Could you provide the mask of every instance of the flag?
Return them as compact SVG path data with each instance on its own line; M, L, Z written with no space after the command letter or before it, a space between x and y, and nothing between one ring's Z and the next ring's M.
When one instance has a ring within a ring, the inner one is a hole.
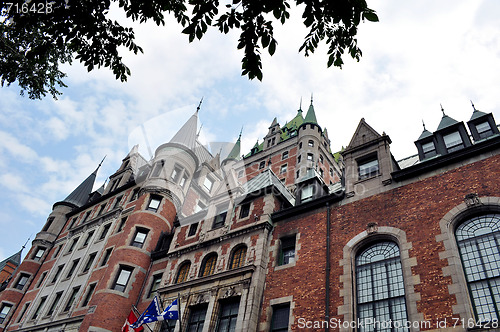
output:
M137 318L133 311L131 310L121 331L124 332L132 332L137 331L135 332L140 332L144 330L145 329L141 327L134 330L129 326L137 321Z
M161 314L164 320L175 320L179 319L178 316L178 303L176 298L170 305L165 308L165 309Z
M159 320L163 320L163 317L160 312L160 308L158 300L156 296L155 296L153 300L149 306L147 308L141 315L134 324L130 325L131 328L135 329L145 324L157 321Z

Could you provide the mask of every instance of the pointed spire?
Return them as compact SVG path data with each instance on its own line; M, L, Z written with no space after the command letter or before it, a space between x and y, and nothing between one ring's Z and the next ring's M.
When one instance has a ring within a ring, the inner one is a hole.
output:
M471 99L471 103L474 111L469 121L476 119L483 116L487 115L487 114L476 109L472 101Z
M230 152L226 158L226 159L230 159L239 160L240 156L241 143L241 139L242 131L243 127L242 127L238 138L235 144Z
M105 155L102 160L99 164L98 166L94 172L96 175L98 171L102 165L104 161L107 156L108 155Z
M201 101L195 112L179 130L172 138L169 143L175 143L183 145L190 149L194 149L196 144L197 134L198 111L199 111L202 101Z
M205 97L202 97L196 110L196 113L198 113L201 107L201 105L203 101L203 98Z
M80 207L87 203L89 199L89 196L92 192L98 170L102 162L101 162L95 171L90 175L71 193L61 202L69 203L76 206L76 207Z
M439 125L438 126L437 130L441 130L442 129L453 125L459 122L457 122L457 121L445 114L444 110L441 104L440 104L443 115Z
M422 120L423 127L423 131L419 137L418 140L419 140L432 136L432 133L431 133L426 129L424 121Z
M301 95L300 101L299 108L298 112L302 112L302 97Z
M308 110L305 118L304 119L304 123L310 123L317 124L317 121L313 105L313 97L311 93L311 103Z

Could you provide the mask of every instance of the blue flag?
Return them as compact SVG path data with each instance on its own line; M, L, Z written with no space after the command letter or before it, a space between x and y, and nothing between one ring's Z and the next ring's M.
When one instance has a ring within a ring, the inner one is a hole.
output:
M141 315L134 324L130 325L130 327L134 329L138 328L144 324L154 322L159 320L163 320L163 316L161 316L160 311L160 307L156 295L151 303L147 308Z
M179 319L178 316L178 303L176 298L170 305L165 308L165 309L161 314L164 320L175 320Z

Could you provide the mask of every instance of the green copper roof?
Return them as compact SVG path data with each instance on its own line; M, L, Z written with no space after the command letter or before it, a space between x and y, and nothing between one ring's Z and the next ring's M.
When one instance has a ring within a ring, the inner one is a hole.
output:
M446 128L458 123L457 121L450 117L444 114L437 129L438 131L442 129Z
M430 133L427 129L426 131L425 127L422 133L418 139L419 140L429 137L433 136L432 135L432 133Z
M240 158L241 137L241 132L240 135L237 140L235 144L229 154L226 158L226 159L230 159L239 160Z
M314 109L312 102L311 103L307 112L306 116L304 120L304 123L310 123L317 124L317 121Z
M283 127L283 129L287 128L287 131L297 130L304 122L304 120L301 109L300 108L297 112L297 115L289 122Z
M487 114L478 110L474 109L474 111L469 121L474 120L476 119L484 116L487 115Z

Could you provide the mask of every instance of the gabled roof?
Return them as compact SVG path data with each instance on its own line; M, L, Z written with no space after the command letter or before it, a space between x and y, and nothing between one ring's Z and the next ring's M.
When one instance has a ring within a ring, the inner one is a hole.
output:
M362 118L359 123L351 140L347 148L347 150L361 145L368 142L375 140L382 137L379 133L374 130L371 126L367 124L364 118Z
M458 123L459 122L445 114L443 114L443 116L440 122L436 131L449 127Z
M418 139L419 140L429 137L433 136L431 135L433 134L424 128L423 132L421 134Z
M474 111L469 121L474 120L481 117L486 116L487 114L478 110L474 108Z

